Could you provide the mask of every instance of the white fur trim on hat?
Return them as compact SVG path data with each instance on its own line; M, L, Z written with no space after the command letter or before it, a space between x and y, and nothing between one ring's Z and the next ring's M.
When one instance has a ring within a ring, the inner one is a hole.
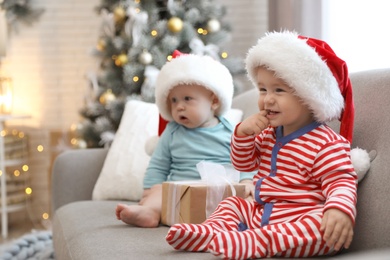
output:
M156 81L155 93L156 103L159 109L161 116L165 119L171 121L173 120L170 109L168 106L167 100L170 90L176 86L182 84L195 84L203 86L210 90L219 98L220 106L216 112L217 115L221 115L228 111L231 107L234 89L232 76L229 71L224 65L208 56L199 56L191 54L186 55L182 55L173 59L162 67Z
M263 66L275 72L277 76L286 82L290 87L294 88L296 93L302 100L312 111L316 120L322 123L326 122L339 118L344 107L344 99L342 95L338 84L330 69L325 62L312 47L307 44L305 39L298 38L297 33L284 31L286 32L272 32L259 39L256 45L249 50L246 60L246 68L250 79L255 86L257 86L257 77L256 70L258 66Z

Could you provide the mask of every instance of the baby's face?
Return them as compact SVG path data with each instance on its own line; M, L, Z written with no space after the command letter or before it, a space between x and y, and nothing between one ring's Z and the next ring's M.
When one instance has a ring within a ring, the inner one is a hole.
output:
M176 122L188 128L209 127L216 125L218 121L215 117L215 111L219 106L219 102L214 93L202 86L193 84L189 85L182 84L175 87L169 93L167 101L173 118Z
M257 69L257 83L259 91L259 96L258 105L260 110L264 110L268 113L266 116L271 126L283 126L285 136L286 135L295 131L314 121L312 113L308 106L297 96L293 88L292 88L281 79L275 76L273 71L261 67Z

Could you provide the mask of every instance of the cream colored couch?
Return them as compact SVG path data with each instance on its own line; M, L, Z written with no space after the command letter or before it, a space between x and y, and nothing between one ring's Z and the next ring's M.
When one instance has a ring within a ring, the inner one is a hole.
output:
M56 159L52 175L52 205L55 212L53 222L53 236L56 259L60 260L79 259L85 260L116 259L216 259L210 253L192 253L175 251L164 241L168 228L164 226L150 229L125 225L115 218L114 211L117 201L92 201L92 192L107 153L105 149L88 149L65 152ZM358 212L354 240L350 249L332 258L337 259L390 259L390 134L390 69L356 72L351 75L353 85L356 110L355 126L353 147L359 147L369 151L376 150L377 155L371 166L370 170L358 187ZM250 90L234 98L233 106L244 111L244 116L248 116L257 110L257 90Z

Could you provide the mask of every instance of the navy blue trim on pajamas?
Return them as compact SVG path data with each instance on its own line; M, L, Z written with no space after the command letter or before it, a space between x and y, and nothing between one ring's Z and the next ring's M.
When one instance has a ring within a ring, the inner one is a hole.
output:
M271 178L276 176L277 172L277 156L280 150L284 145L293 140L299 137L316 128L322 123L314 122L286 136L283 136L283 127L278 127L276 130L276 142L272 149L271 160L271 169L269 174L267 177L261 178L258 180L255 186L255 198L256 202L264 206L264 210L261 222L261 226L268 225L271 214L272 213L273 203L267 203L261 200L260 196L261 184L265 178Z

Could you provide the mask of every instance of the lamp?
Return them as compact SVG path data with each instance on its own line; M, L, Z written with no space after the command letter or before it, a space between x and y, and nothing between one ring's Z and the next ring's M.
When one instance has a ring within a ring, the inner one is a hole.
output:
M8 77L0 77L0 114L10 114L12 110L13 100L13 92L12 79Z

